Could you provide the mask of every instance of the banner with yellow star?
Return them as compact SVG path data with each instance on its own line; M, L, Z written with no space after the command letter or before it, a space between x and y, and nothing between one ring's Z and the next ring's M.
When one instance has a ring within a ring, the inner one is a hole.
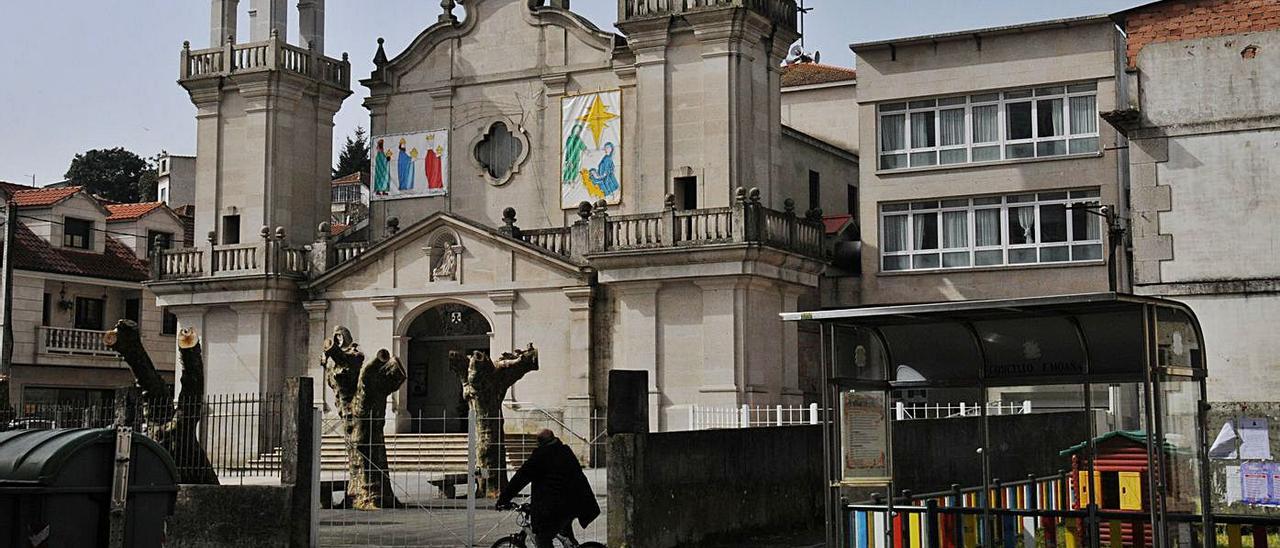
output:
M561 181L562 207L566 209L576 208L583 201L594 203L604 198L609 204L617 204L621 197L622 163L622 124L621 91L613 90L566 97L562 99L562 130Z

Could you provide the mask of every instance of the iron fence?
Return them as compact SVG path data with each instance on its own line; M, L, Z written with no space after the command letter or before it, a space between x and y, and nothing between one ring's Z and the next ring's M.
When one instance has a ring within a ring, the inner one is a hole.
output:
M537 433L546 428L576 453L603 512L586 530L574 523L578 541L606 540L606 485L604 417L588 410L526 408L506 410L504 418L481 419L463 416L391 416L384 419L364 419L361 428L381 429L384 438L361 447L349 447L342 433L347 427L342 418L327 415L322 425L320 543L324 546L424 546L428 547L491 546L499 539L520 530L514 513L494 511L496 491L513 475L537 447ZM352 451L360 458L381 448L386 454L386 467L376 467L387 479L368 483L385 505L376 511L356 509L356 497L347 459ZM495 465L481 456L483 433L490 428L502 430L499 440L506 458ZM528 488L518 500L527 499Z
M168 445L180 474L202 465L197 457L184 452L202 449L221 483L269 482L278 481L281 463L285 399L282 394L218 394L205 396L195 401L148 400L122 390L111 404L90 405L74 402L50 403L26 403L20 409L0 411L0 430L31 428L103 428L121 424L159 441L169 434L174 425L169 422L198 417L197 437L200 441L199 447L175 443Z

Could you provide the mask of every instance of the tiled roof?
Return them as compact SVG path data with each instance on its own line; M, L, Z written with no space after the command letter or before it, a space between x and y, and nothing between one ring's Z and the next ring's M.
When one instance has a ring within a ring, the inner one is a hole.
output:
M105 235L105 252L100 254L95 252L74 250L53 246L20 223L16 235L16 246L14 255L14 268L24 270L135 282L149 280L150 273L146 262L140 259L123 243Z
M360 183L367 186L369 182L369 177L367 172L358 172L336 179L332 180L331 185L336 186L347 184Z
M826 234L831 235L837 234L842 230L852 221L852 215L835 215L833 216L826 216L822 219Z
M15 191L12 198L19 207L44 207L51 206L64 200L80 191L82 187L76 186L69 187L28 189Z
M108 222L115 222L133 220L140 218L150 212L164 206L164 202L147 202L141 203L104 204L110 213L106 220Z
M32 190L34 187L4 181L0 181L0 197L3 197L7 201L9 196L19 191L28 190Z
M339 223L332 223L330 226L330 236L336 236L340 234L347 229L350 225Z
M856 80L856 71L853 69L818 63L795 63L782 68L781 87L789 87L821 84Z

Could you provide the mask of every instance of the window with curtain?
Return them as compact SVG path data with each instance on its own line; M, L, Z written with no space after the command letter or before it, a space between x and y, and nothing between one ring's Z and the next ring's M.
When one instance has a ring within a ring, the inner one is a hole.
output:
M882 271L945 269L1065 262L1097 261L1102 259L1102 242L1098 216L1088 211L1097 207L1100 190L1094 188L1012 195L949 199L936 201L882 204Z
M1097 82L1083 83L928 99L879 104L880 169L884 170L1081 154L1095 154L1099 149L1096 95Z

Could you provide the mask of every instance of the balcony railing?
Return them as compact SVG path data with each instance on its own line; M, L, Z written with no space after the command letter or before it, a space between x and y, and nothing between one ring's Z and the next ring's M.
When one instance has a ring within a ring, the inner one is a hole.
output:
M750 9L790 28L796 28L798 20L798 10L795 0L619 0L619 11L624 20L671 16L709 8L740 7Z
M46 354L58 354L114 357L116 353L106 346L101 339L106 331L39 326L37 332L38 352Z
M154 279L170 280L211 276L220 277L270 274L300 277L305 277L310 270L310 255L307 249L290 247L278 239L268 239L259 243L243 244L213 245L202 248L189 248L163 251L153 262Z
M191 51L189 44L184 44L181 61L180 76L183 80L194 78L229 75L244 72L262 70L278 70L291 72L312 78L330 85L344 89L350 89L350 64L345 53L342 60L329 58L312 51L285 43L280 37L273 37L265 41L239 44L228 43L220 47Z
M740 243L757 243L819 259L825 259L825 229L818 217L797 215L790 199L782 212L761 206L758 192L739 189L734 204L729 207L688 210L676 210L672 199L668 199L668 206L663 212L623 215L610 215L601 207L580 211L581 220L571 227L529 230L509 229L505 230L527 243L565 257L582 258L597 253L705 246Z

